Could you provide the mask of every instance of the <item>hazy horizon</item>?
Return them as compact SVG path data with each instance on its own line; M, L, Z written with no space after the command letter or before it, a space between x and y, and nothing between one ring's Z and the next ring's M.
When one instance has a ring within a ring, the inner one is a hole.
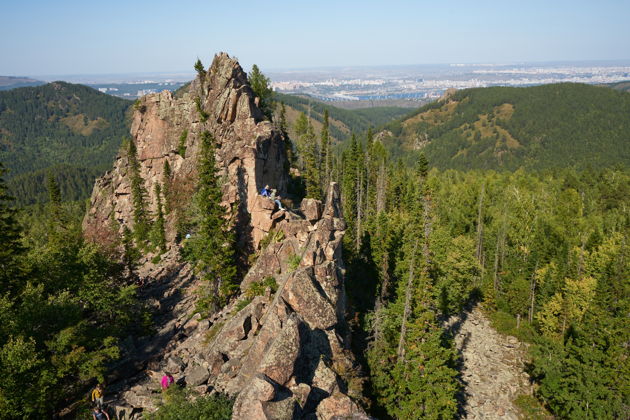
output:
M236 7L231 4L206 4L185 0L176 6L164 1L126 3L119 1L95 4L72 0L56 3L34 0L6 5L3 9L4 24L0 28L0 36L5 40L0 46L0 74L21 76L129 74L146 72L175 73L188 72L197 56L207 64L216 52L225 51L238 58L247 70L254 62L266 71L279 71L339 67L403 66L460 63L536 63L582 61L630 61L630 28L625 19L630 13L630 3L613 0L595 2L558 0L552 4L538 0L520 4L491 1L470 2L460 1L442 4L420 1L398 0L386 4L376 1L350 1L341 3L325 0L312 4L277 1L267 5L245 0Z

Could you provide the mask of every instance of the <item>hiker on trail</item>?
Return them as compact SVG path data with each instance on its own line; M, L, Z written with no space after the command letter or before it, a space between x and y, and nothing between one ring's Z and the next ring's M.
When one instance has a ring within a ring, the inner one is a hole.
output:
M271 195L271 191L269 185L267 185L260 191L261 196L266 197L270 197Z
M277 192L274 188L271 192L270 198L278 205L279 209L284 211L285 210L282 205L280 200L281 198L278 194L277 196Z
M92 392L91 396L91 400L94 404L95 402L96 407L101 408L103 407L103 400L104 390L102 384L98 383Z
M95 407L92 412L93 420L110 420L110 418L107 412L103 411L100 407Z
M161 386L163 391L167 389L169 386L175 382L174 378L171 373L165 373L161 380Z

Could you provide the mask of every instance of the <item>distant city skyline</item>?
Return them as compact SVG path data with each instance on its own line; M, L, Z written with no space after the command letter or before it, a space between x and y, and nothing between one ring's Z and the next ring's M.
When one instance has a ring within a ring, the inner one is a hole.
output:
M188 72L197 56L207 65L216 52L224 51L239 58L246 71L255 62L265 71L335 67L369 67L373 66L472 63L512 64L521 63L582 61L622 61L630 59L630 26L626 22L630 12L630 2L618 0L603 0L599 2L558 0L553 2L537 0L516 3L482 0L475 2L460 0L441 2L402 0L389 1L301 2L288 1L221 3L183 0L176 4L162 0L125 2L118 0L103 2L21 0L2 1L3 23L0 27L0 75L25 76Z

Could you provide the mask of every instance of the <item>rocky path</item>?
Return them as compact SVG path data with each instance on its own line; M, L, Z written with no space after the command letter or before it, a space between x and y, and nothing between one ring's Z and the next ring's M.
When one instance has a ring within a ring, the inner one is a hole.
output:
M465 393L462 397L462 419L518 419L522 417L512 401L520 394L531 393L531 387L528 380L528 376L524 371L526 347L514 337L501 335L492 328L489 321L478 307L476 307L458 317L454 317L449 320L449 327L454 335L457 348L460 352L462 365L461 377L465 387Z

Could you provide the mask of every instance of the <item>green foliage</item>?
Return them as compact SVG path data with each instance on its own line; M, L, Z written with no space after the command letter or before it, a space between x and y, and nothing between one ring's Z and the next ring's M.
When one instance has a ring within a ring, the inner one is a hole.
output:
M103 173L111 164L120 144L120 140L129 130L128 111L132 102L101 93L89 87L61 82L54 82L42 86L16 89L0 92L0 145L0 159L10 171L7 180L18 204L25 205L48 200L45 180L47 171L51 168L60 186L62 197L65 201L89 198L95 177Z
M156 204L157 210L156 219L153 225L151 233L151 241L159 250L162 253L166 251L166 244L165 223L163 207L162 202L162 189L160 183L155 184L154 194L156 198Z
M630 111L630 95L607 88L578 84L563 83L522 88L504 87L477 88L459 91L447 101L439 101L422 107L409 117L386 126L396 137L387 141L393 149L413 149L419 137L430 141L423 150L434 166L441 168L470 169L500 169L514 170L520 167L535 169L574 167L612 167L618 164L626 165L630 164L630 155L627 151L627 134L630 130L630 122L626 116Z
M205 123L209 117L209 114L204 110L201 101L201 99L198 95L194 100L197 112L198 112L200 119L202 123ZM180 136L180 143L182 141Z
M197 269L202 275L206 285L202 290L199 309L202 312L226 303L228 298L237 290L234 241L234 235L231 231L230 221L225 219L226 209L221 204L222 195L215 161L215 146L213 136L205 130L201 135L201 147L198 166L199 179L194 199L197 214L192 226L192 236L187 242L184 249L185 257L190 261L195 263Z
M3 177L6 171L0 161L0 242L2 246L0 249L0 278L0 297L8 293L14 293L19 289L19 284L23 279L24 272L23 257L25 250L21 242L21 230L16 218L18 212L12 207L13 197L8 192Z
M205 70L203 65L200 59L198 58L194 65L194 68L200 78L204 78L205 76Z
M188 130L184 129L181 134L179 138L178 149L178 154L184 158L185 158L186 152L186 143L188 135Z
M299 266L301 262L301 258L299 255L293 254L288 257L287 261L289 269L293 271L296 270Z
M93 244L84 243L80 230L84 206L79 203L55 203L56 199L48 206L28 209L20 214L21 230L16 224L15 213L11 214L12 222L0 205L0 235L5 239L0 256L3 269L0 275L12 274L12 282L4 282L0 300L0 373L6 378L0 385L0 413L9 418L48 418L64 404L85 392L84 386L91 380L104 380L107 365L119 357L118 340L131 334L142 334L146 324L137 320L146 319L143 308L136 301L135 286L128 286L123 275L123 265L114 262ZM21 242L11 242L10 237L23 231ZM51 181L52 195L56 195L54 185Z
M257 296L262 296L268 287L273 294L277 291L278 287L277 283L274 277L270 276L266 276L261 282L253 282L248 288L245 293L245 296L251 300L252 299Z
M130 179L133 209L134 228L133 232L136 239L140 244L148 239L150 229L149 224L149 216L146 201L147 192L144 186L144 181L140 174L140 164L137 157L137 151L134 139L130 139L127 143L128 147L127 149L128 167L129 165L128 175Z
M271 81L260 70L256 64L254 64L251 71L248 76L248 81L253 91L260 100L259 107L267 118L271 119L273 111L273 107L274 93L271 87Z
M323 124L325 119L324 115L327 110L330 118L333 122L329 127L330 131L330 136L338 141L344 140L348 138L350 132L362 132L366 130L371 126L379 126L384 124L395 118L401 117L409 113L409 108L387 107L377 107L353 110L349 110L335 107L307 96L288 95L276 92L274 94L277 100L301 113L309 114L311 119Z
M233 401L223 395L219 394L193 397L187 390L174 386L168 388L164 395L164 401L155 413L151 413L146 417L150 420L227 420L231 419Z
M356 136L342 153L341 179L343 212L348 224L343 252L347 268L346 280L354 350L370 370L369 388L373 414L380 418L450 418L456 413L457 369L452 343L442 330L441 319L460 312L470 300L479 298L497 330L531 343L530 376L536 384L536 401L523 401L524 412L545 417L544 407L559 418L620 418L629 402L630 372L626 364L628 332L626 318L630 305L628 232L630 228L630 175L626 169L575 170L571 169L533 173L520 170L515 172L428 170L429 164L419 153L406 161L392 159L368 133L364 150Z

